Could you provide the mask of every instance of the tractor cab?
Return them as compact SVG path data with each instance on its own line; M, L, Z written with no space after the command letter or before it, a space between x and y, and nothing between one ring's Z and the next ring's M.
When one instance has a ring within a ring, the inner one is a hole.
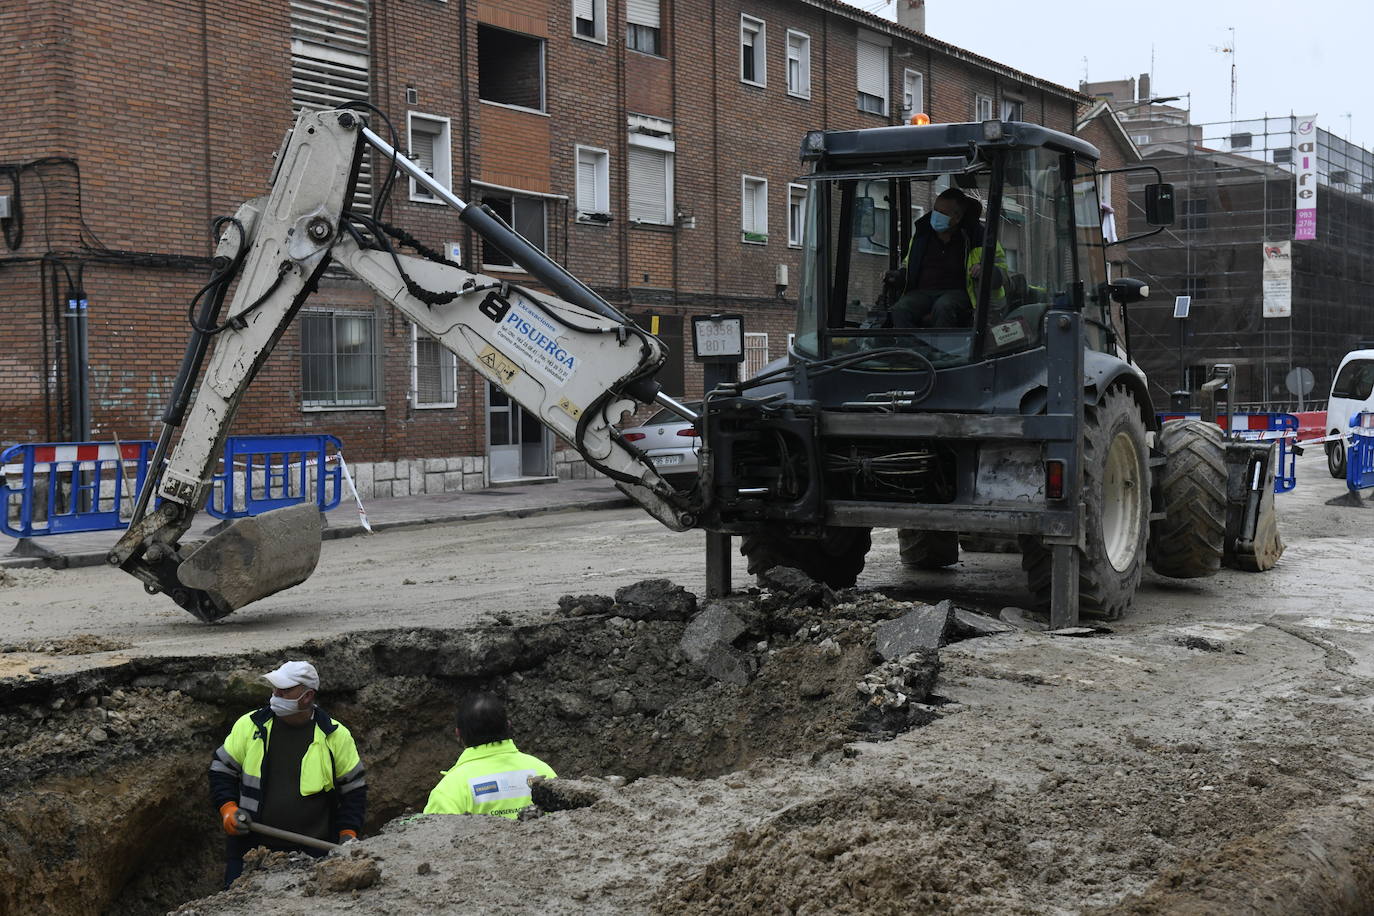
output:
M801 157L814 167L803 179L809 186L795 353L805 361L871 353L874 359L855 363L865 369L930 371L972 365L1042 346L1045 314L1054 307L1083 312L1088 348L1108 352L1118 341L1106 271L1096 168L1098 150L1082 140L1030 123L991 121L980 123L896 127L806 134ZM941 235L930 221L942 194L958 202L963 218Z

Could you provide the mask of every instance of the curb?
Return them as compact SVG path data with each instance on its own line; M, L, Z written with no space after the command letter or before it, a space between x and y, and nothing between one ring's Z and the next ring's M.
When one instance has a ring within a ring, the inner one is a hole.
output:
M372 534L387 530L429 525L467 522L495 518L522 518L567 511L595 511L633 507L634 503L631 498L621 496L609 499L517 508L499 508L376 523L372 524ZM0 557L0 569L44 568L57 570L81 568L105 565L106 550L86 551L67 554L60 554L50 557ZM359 523L331 525L322 529L322 540L331 540L352 537L369 533Z

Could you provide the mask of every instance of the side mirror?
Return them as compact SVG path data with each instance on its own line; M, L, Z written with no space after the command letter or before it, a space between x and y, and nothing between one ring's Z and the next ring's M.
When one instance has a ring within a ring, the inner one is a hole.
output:
M1145 207L1147 223L1152 226L1168 226L1173 224L1175 219L1174 192L1173 185L1168 183L1152 183L1145 186Z
M1113 300L1124 305L1147 299L1149 295L1149 286L1142 281L1130 278L1120 278L1109 283L1110 296Z
M870 238L876 233L876 209L874 200L870 197L857 198L855 203L856 209L853 234L857 238Z

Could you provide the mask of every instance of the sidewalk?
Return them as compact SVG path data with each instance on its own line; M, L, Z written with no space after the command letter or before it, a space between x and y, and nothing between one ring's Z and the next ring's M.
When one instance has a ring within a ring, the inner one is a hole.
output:
M503 485L459 493L366 500L363 505L373 533L399 527L475 520L496 517L518 518L558 511L619 508L634 505L604 477L590 480L561 480L557 482ZM17 556L21 541L0 536L0 569L38 567L62 569L105 564L105 555L123 534L123 530L74 533L30 538L27 545L50 552L51 556ZM355 502L345 497L338 507L326 512L325 540L364 534ZM186 534L184 540L202 539L221 521L202 511Z

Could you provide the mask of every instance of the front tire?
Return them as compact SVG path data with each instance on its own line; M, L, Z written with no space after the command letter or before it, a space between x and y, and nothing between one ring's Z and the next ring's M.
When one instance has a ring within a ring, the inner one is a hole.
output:
M828 527L820 539L795 538L770 532L759 532L742 537L740 551L747 559L747 572L757 576L776 566L796 568L815 580L837 589L854 585L865 564L866 555L871 547L871 529Z
M1111 620L1120 619L1132 601L1143 572L1149 524L1149 497L1147 452L1144 421L1134 396L1121 386L1112 387L1098 404L1085 404L1081 498L1085 506L1083 544L1079 551L1079 592L1080 614ZM1024 538L1022 562L1037 609L1048 612L1050 606L1052 551L1037 538Z
M1326 443L1326 451L1328 470L1332 478L1342 479L1346 478L1346 446L1344 438Z
M1156 573L1175 578L1199 578L1213 575L1221 568L1227 513L1227 470L1225 462L1225 436L1216 424L1190 419L1166 421L1159 434L1159 445L1166 458L1161 490L1166 517L1153 525L1153 567Z

